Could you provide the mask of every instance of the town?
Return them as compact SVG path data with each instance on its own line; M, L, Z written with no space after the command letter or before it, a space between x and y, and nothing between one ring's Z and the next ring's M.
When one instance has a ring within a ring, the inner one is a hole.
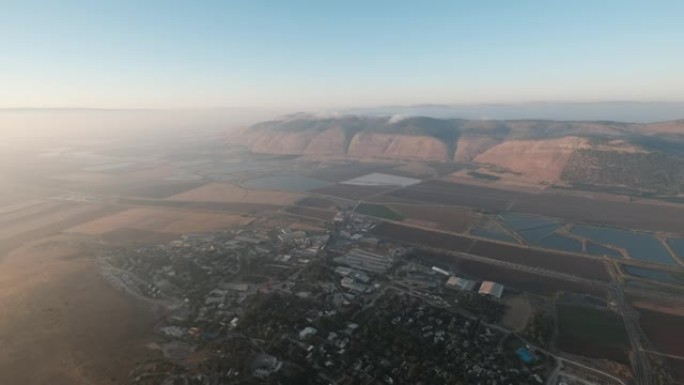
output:
M369 232L377 223L350 210L340 211L324 232L252 227L211 234L191 234L160 246L121 246L104 248L98 259L104 276L122 291L165 309L155 331L163 341L155 345L163 357L142 363L131 374L132 384L215 384L238 383L327 384L522 384L573 383L571 370L582 371L500 325L505 308L500 299L507 289L501 284L463 276L421 259L421 251L378 239ZM596 383L612 383L601 376Z

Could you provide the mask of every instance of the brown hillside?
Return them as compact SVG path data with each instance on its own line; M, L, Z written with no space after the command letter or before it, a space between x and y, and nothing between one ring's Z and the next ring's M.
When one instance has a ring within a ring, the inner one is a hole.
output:
M495 165L519 173L532 180L539 182L555 182L559 180L573 152L579 149L589 147L589 140L572 136L559 139L539 140L517 140L505 142L489 149L475 158L475 162Z

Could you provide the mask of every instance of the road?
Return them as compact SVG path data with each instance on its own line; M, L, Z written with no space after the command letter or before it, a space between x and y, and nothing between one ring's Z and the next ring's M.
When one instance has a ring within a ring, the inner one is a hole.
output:
M617 283L612 286L615 299L624 322L625 328L633 350L634 371L636 383L642 385L649 385L654 384L654 380L648 359L642 347L640 338L641 334L639 330L638 321L634 319L634 314L625 300L620 284Z

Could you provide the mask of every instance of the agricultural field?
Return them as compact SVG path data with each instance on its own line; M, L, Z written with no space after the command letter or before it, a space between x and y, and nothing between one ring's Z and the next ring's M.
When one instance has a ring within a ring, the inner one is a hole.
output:
M242 183L244 186L250 189L283 190L288 191L302 192L322 188L329 185L330 183L326 181L301 175L292 174L290 175L279 175L267 176L248 180Z
M518 264L526 266L551 270L575 276L603 281L609 281L610 277L602 261L544 250L532 249L524 247L480 240L475 240L468 237L415 228L389 223L381 223L373 231L379 237L390 239L396 242L463 252L496 260Z
M165 199L178 194L182 194L184 192L195 189L203 185L201 182L185 182L183 183L172 183L150 184L145 184L132 187L123 191L122 194L127 195L144 198L157 199Z
M390 204L386 206L406 218L407 221L417 221L416 224L421 224L425 226L447 231L463 233L476 223L478 216L467 209L456 207L443 207Z
M681 327L684 321L684 305L680 302L661 301L648 298L632 297L630 300L631 304L640 314L640 323L651 344L649 349L662 354L668 354L680 357L684 357L684 337L682 337ZM660 355L659 356L668 366L673 377L681 382L684 380L684 359L671 358Z
M684 334L682 331L682 325L684 325L684 311L680 308L678 313L671 309L663 308L658 309L643 303L634 305L636 306L640 315L640 323L644 331L653 345L655 349L662 353L684 357Z
M164 233L179 234L214 232L247 225L254 219L248 216L166 208L134 208L108 216L71 228L70 232L88 235L103 235L123 229L131 229Z
M313 208L326 209L332 209L335 205L335 203L329 200L320 198L312 197L306 197L294 203L298 206L309 207Z
M474 241L468 237L423 229L385 222L377 225L372 231L377 236L395 242L442 249L446 250L466 252L470 249Z
M503 190L490 187L439 181L428 181L389 192L382 196L409 201L470 207L496 212L511 211L563 219L570 222L606 225L652 231L681 232L684 227L684 207L650 202L632 202L616 199L599 199L569 194L553 190L539 193Z
M356 212L360 214L366 215L389 220L396 221L402 221L404 217L385 205L368 203L360 203L356 208Z
M628 352L631 346L621 316L611 311L598 309L594 307L562 304L557 304L558 332L558 348L566 352L594 358L604 358L629 365Z
M57 233L71 227L117 211L117 208L99 204L52 200L50 201L38 201L25 205L14 205L14 209L4 208L5 213L0 218L0 253L8 251L24 243Z
M503 261L534 267L556 271L580 277L609 282L610 278L602 261L544 250L533 249L512 245L506 245L498 243L477 240L470 249L469 253Z
M420 251L418 258L427 263L450 269L460 276L471 277L475 279L490 280L504 284L509 290L518 290L546 296L551 296L558 292L571 292L584 293L603 298L607 296L606 290L598 286L585 284L536 274L506 267L458 257L457 256Z
M325 221L331 221L335 215L334 211L325 210L314 208L295 205L285 209L285 212L301 216L319 219Z
M317 189L310 191L317 194L328 195L334 197L355 201L364 199L381 194L394 189L394 187L388 186L362 186L352 185L336 184Z
M236 203L254 204L289 205L305 196L300 193L284 191L278 191L251 189L244 188L234 184L224 183L210 183L170 197L167 199L174 201L197 202Z

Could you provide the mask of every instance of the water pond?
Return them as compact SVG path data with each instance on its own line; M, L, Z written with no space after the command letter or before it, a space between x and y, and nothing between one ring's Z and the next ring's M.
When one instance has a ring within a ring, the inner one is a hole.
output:
M569 252L579 253L583 253L583 247L581 242L575 239L561 235L557 234L551 234L551 235L542 240L538 245L546 248Z
M643 261L671 265L675 265L676 263L660 240L646 233L627 231L610 228L579 225L572 228L571 233L603 244L612 245L626 250L631 257Z
M684 274L677 275L677 274L659 270L651 269L628 265L622 265L624 272L632 276L647 279L653 280L666 283L675 284L684 284Z
M586 245L586 253L593 255L600 256L606 256L614 258L623 258L622 254L618 251L590 241L588 241Z

